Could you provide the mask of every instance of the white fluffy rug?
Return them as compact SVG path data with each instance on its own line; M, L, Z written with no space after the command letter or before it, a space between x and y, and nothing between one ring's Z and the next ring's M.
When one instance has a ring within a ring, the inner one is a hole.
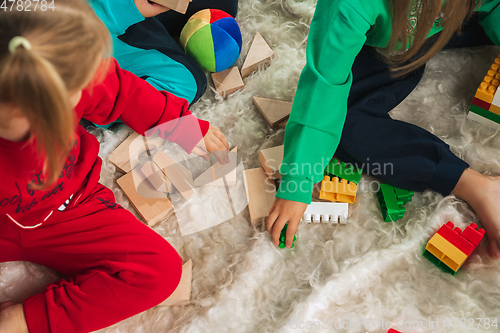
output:
M479 223L470 208L463 202L452 196L445 198L431 191L416 194L412 202L407 205L407 215L397 223L383 223L375 194L370 191L370 183L376 180L364 175L355 206L351 206L349 224L340 226L318 225L300 225L298 243L293 250L281 250L272 246L269 234L260 228L251 228L247 209L228 222L189 236L181 237L176 227L165 221L153 228L176 248L184 259L193 260L192 304L184 307L154 308L102 331L147 333L164 332L387 332L387 328L380 328L381 322L407 323L402 332L490 332L499 328L491 326L500 315L500 262L489 259L485 239L472 257L455 276L443 273L422 256L423 246L441 225L449 220L462 228L472 222ZM203 98L192 110L198 116L221 128L243 159L245 168L259 167L258 152L262 149L283 143L283 131L272 131L251 102L252 95L291 101L305 60L305 49L308 27L314 11L315 0L241 0L237 20L242 30L244 47L237 65L241 66L255 32L259 31L275 51L276 59L269 68L254 75L247 80L245 89L223 100L215 96L211 85ZM393 117L422 126L446 141L455 153L467 161L476 170L490 174L500 174L500 136L494 131L465 119L476 88L499 50L496 46L443 52L429 62L422 82L412 94L392 112ZM0 265L0 301L21 300L43 289L44 285L58 276L49 269L28 263L5 263ZM116 133L100 130L95 133L101 142L101 155L104 159L129 132L126 127ZM102 183L114 190L119 203L128 208L128 202L114 182L120 176L106 160L102 174ZM454 318L463 319L457 322L453 329ZM420 321L424 327L414 327Z

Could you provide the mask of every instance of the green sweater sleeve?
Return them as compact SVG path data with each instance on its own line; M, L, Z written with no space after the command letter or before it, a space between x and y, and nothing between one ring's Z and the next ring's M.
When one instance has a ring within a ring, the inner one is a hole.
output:
M137 8L133 0L91 0L89 2L94 9L96 13L105 24L112 35L117 36L124 34L127 28L145 19Z
M312 195L312 186L323 179L323 171L338 147L347 111L347 101L352 81L352 74L351 70L354 60L366 41L366 34L372 25L347 1L318 0L316 9L310 28L307 49L307 62L301 74L290 117L286 127L284 159L280 170L282 181L276 197L310 204Z
M479 13L479 21L480 25L484 28L485 32L490 39L498 46L500 46L500 0L484 0L478 11Z

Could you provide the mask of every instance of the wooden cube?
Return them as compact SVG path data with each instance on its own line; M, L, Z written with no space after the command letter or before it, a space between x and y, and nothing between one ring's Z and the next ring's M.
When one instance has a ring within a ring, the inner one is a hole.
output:
M248 201L248 205L250 216L250 221L253 226L257 225L261 220L269 215L269 212L274 202L276 193L276 188L273 181L269 179L262 168L244 170L243 174L246 193Z
M239 67L233 67L218 73L212 73L212 77L214 84L216 90L220 96L225 97L239 90L244 88L244 84L238 68Z
M158 191L153 187L139 168L136 168L117 180L117 183L138 213L149 226L153 226L165 218L175 210L171 202L164 193Z

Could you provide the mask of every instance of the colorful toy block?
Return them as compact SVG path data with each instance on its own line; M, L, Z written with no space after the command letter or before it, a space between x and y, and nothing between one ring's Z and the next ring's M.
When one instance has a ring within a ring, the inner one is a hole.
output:
M347 224L348 210L348 203L340 203L312 202L307 208L302 217L301 222L310 223L320 223Z
M357 169L353 166L347 166L345 162L339 162L339 160L334 158L330 161L325 170L324 173L325 176L335 176L346 180L354 183L358 185L362 176L362 170Z
M402 218L406 212L404 205L408 202L412 200L414 192L394 187L388 184L381 184L377 196L384 220L386 222L394 222Z
M282 249L285 248L286 248L286 235L288 224L287 222L280 233L279 243L278 247ZM290 248L293 248L295 244L295 242L297 238L295 233L292 243L292 244Z
M468 117L470 119L496 129L500 127L498 124L500 124L500 95L498 87L500 84L500 54L499 54L490 68L487 73L476 92Z
M280 167L283 159L284 153L284 146L283 145L265 149L260 151L259 156L259 160L268 177L271 179L276 179L281 178L281 174L279 172Z
M403 333L394 329L389 329L387 333Z
M242 77L246 77L258 69L261 65L265 66L269 65L271 61L274 56L274 52L268 45L261 35L257 32L255 36L244 63L242 67L241 72Z
M492 112L487 111L474 105L472 105L468 114L467 118L481 124L496 130L500 130L500 116Z
M484 236L485 232L484 229L477 229L477 225L473 223L463 231L458 227L453 229L454 225L449 221L439 229L433 237L428 242L424 251L423 255L435 265L444 271L455 275L460 268L473 252Z
M476 97L474 97L472 104L486 110L489 110L491 104L484 101Z
M321 188L319 196L320 199L332 201L349 203L354 204L356 197L357 186L354 182L349 182L345 179L340 179L336 177L325 176L321 184Z
M288 102L258 97L253 97L253 102L260 112L271 126L273 128L277 127L288 119L291 112L293 102Z
M228 69L221 72L216 73L212 73L212 77L214 84L216 90L218 94L224 98L233 93L239 90L244 88L244 84L242 78L238 69L238 67L233 67Z

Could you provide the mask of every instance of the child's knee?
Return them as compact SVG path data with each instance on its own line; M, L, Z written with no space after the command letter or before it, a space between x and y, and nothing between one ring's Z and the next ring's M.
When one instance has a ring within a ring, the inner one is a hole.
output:
M177 252L168 242L164 241L164 244L155 248L150 259L148 259L145 269L145 280L143 285L146 293L150 298L152 304L156 305L168 298L172 294L179 284L182 272L182 259Z

